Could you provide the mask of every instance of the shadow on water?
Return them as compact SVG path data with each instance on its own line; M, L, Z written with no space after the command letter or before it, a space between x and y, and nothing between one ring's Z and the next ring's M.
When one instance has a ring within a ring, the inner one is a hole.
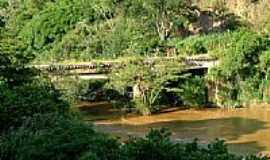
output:
M84 102L86 103L81 102L78 106L79 109L84 117L88 117L85 119L88 121L107 120L118 119L123 114L118 110L120 109L113 108L112 105L107 102L100 102L92 103Z
M265 146L260 146L256 141L252 141L246 140L243 142L237 140L243 136L253 134L261 130L266 129L266 122L260 121L255 119L251 119L239 117L234 117L230 118L213 119L201 120L177 120L165 122L161 122L139 125L123 124L119 123L113 124L98 124L97 128L102 131L114 134L121 137L136 136L142 136L146 134L151 128L160 128L164 127L170 129L172 132L172 138L177 140L177 139L189 141L192 139L197 138L203 143L207 143L216 139L217 138L225 139L228 143L230 149L235 152L242 153L257 153L266 150Z

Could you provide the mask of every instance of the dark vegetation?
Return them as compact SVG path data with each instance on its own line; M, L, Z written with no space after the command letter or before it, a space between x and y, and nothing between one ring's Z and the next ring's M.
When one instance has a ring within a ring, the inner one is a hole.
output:
M20 38L26 43L29 50L37 55L36 61L47 62L71 60L90 60L93 58L116 58L121 56L156 55L184 54L183 49L175 50L175 43L181 42L183 38L196 33L206 33L216 30L209 27L206 32L196 25L201 14L199 8L187 0L173 0L169 1L161 0L157 1L147 0L148 1L132 0L96 0L90 1L76 0L64 0L58 1L46 0L42 1L34 0L29 0L25 1L19 0L9 1L1 0L3 8L0 13L5 26L3 30L11 30L13 36ZM218 11L205 15L213 18L221 24L215 27L226 30L234 30L238 28L238 21L232 21L232 18L227 18L227 11L221 7L216 9ZM199 51L206 52L199 42L190 45L193 54Z
M217 141L206 147L199 146L198 142L188 143L177 143L170 140L170 133L166 130L153 130L144 138L131 138L124 142L108 135L96 132L92 126L83 122L78 114L71 111L67 97L87 98L92 101L99 100L106 100L124 104L117 107L134 108L142 114L151 114L170 102L192 106L206 105L206 87L209 82L217 85L216 98L211 102L223 106L236 106L253 103L266 103L270 101L269 77L270 53L269 24L269 14L266 12L266 21L261 20L259 24L249 24L246 19L229 11L224 3L215 3L213 10L205 11L198 5L187 0L35 0L0 0L0 160L54 159L58 160L67 159L90 160L125 160L129 159L164 160L173 160L178 159L191 160L195 159L210 160L224 159L229 160L247 160L266 159L253 156L247 157L241 157L229 153L223 141ZM29 66L33 63L50 63L62 61L88 61L94 58L102 59L128 57L139 57L135 61L127 62L126 67L115 70L109 75L109 80L104 82L85 82L74 89L75 85L66 84L73 88L67 96L45 75ZM192 55L196 54L208 54L220 60L220 65L212 70L205 76L187 73L179 61L179 56ZM178 57L172 61L161 60L153 64L142 64L142 58L149 56ZM207 16L215 21L210 27L201 26L200 20L201 16ZM253 2L252 6L264 2ZM137 92L130 95L130 90ZM264 28L259 31L254 28Z
M58 88L65 88L68 97L74 100L78 97L85 100L98 101L109 100L124 108L133 108L142 113L147 114L159 110L163 105L180 104L191 106L202 106L210 104L225 107L248 105L254 103L268 103L270 98L269 87L269 46L270 42L269 35L269 3L265 0L255 2L251 1L242 2L241 0L227 2L220 0L203 1L179 0L160 0L156 1L150 0L88 0L61 0L57 1L49 0L15 0L11 1L1 0L0 18L1 48L15 57L24 56L23 60L2 59L7 63L14 60L14 66L32 60L31 63L42 64L59 62L88 61L95 59L124 59L124 64L129 67L113 70L109 80L103 87L98 81L91 85L86 82L79 84L69 85L70 81ZM144 65L140 63L145 57L180 57L198 54L207 54L220 60L220 65L204 75L190 74L188 76L178 61L169 63L160 61L155 64ZM13 76L22 71L26 74L32 74L25 68L21 69L13 66L9 66ZM207 88L210 84L216 86L214 91L216 96L208 98ZM14 79L4 79L12 85L21 81L18 76ZM137 87L141 95L131 96L130 91ZM16 44L16 48L11 49L11 43ZM181 67L175 73L175 66ZM239 10L235 11L235 6L239 6Z
M131 138L125 142L121 142L116 138L94 131L92 126L82 121L79 115L71 111L67 102L62 97L61 93L52 85L48 79L42 79L38 75L35 69L30 79L29 75L19 74L15 75L21 77L18 83L12 85L5 79L14 79L12 72L7 76L6 72L13 63L3 64L1 72L1 95L0 122L1 126L0 135L0 160L23 160L36 159L45 160L49 159L54 160L70 159L87 160L128 160L132 159L161 160L187 159L185 160L202 159L208 160L215 159L223 159L240 160L244 157L234 155L229 153L226 146L223 141L216 141L206 147L202 147L195 141L191 143L177 143L170 140L170 133L167 129L153 130L144 138ZM19 57L14 58L2 51L1 59L9 59L9 58L21 60ZM250 156L245 159L256 160L268 159ZM25 63L15 65L23 70ZM27 68L26 69L29 73L32 71ZM22 78L26 75L29 78Z
M203 1L179 0L160 0L156 1L150 0L134 0L94 0L90 1L78 0L62 0L58 1L46 0L42 1L38 0L15 0L11 1L1 0L0 20L1 41L10 41L10 39L17 39L17 51L20 50L23 55L31 54L35 56L34 63L53 63L63 61L89 61L93 59L113 59L118 58L129 59L128 57L148 57L159 56L172 57L201 54L208 54L219 59L222 64L206 77L201 76L201 80L197 80L198 87L195 94L201 97L205 95L205 87L209 81L214 80L218 88L218 98L210 102L222 106L236 106L258 102L269 102L268 84L267 55L269 51L269 4L264 0L255 2L251 1L241 2L241 0L227 2L220 0ZM178 101L188 105L206 105L208 101L201 98L194 101L188 93L191 88L189 81L178 80L181 84L176 84L172 88L182 87L174 94L178 95ZM238 13L234 9L235 5L241 8ZM148 107L152 108L154 102L148 102ZM128 94L122 90L119 94L123 96ZM134 87L126 83L125 88ZM157 102L164 97L158 95ZM122 72L129 72L129 66ZM9 50L9 45L1 47ZM260 9L267 12L259 14ZM126 81L131 79L119 79L119 81ZM188 78L193 79L197 75L193 75ZM172 80L163 79L164 83ZM147 86L152 89L158 86ZM120 88L110 88L118 91ZM139 104L147 104L140 102L135 102ZM254 20L255 15L260 15ZM159 84L166 88L165 84ZM156 94L161 95L159 90ZM152 80L159 77L152 77ZM149 69L149 65L144 67ZM114 79L112 83L118 81Z

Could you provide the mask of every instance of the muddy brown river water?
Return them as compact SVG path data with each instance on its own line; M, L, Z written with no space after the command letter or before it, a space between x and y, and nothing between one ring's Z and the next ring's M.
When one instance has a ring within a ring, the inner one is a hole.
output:
M190 141L195 138L199 138L201 143L207 143L216 139L217 138L225 139L231 151L237 153L243 154L270 153L270 106L263 106L239 109L215 109L193 110L174 110L150 116L136 116L132 115L128 116L123 116L117 111L113 109L108 105L100 104L95 106L86 104L81 104L81 108L87 121L92 121L98 130L104 132L109 133L124 138L128 137L129 135L136 136L143 136L152 128L159 128L164 127L169 128L172 132L172 136L173 140Z

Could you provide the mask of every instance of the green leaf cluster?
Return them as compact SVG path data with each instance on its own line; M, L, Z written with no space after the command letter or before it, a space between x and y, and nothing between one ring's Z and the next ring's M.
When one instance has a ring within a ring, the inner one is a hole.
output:
M113 89L117 90L120 94L125 95L128 88L133 88L133 102L135 102L135 107L143 114L148 114L158 108L155 108L160 104L158 104L163 92L179 92L178 88L170 88L169 85L172 82L177 81L180 77L184 77L181 74L183 67L182 62L174 59L162 60L155 60L138 60L128 64L125 64L123 68L116 68L110 75L108 86Z
M219 84L221 92L220 93L222 101L221 103L226 103L226 101L233 101L226 105L234 105L230 103L241 104L239 105L245 104L261 102L265 99L267 99L268 93L267 94L268 82L268 56L270 41L268 37L257 34L253 32L245 31L241 31L235 38L233 43L231 43L225 51L224 57L220 59L221 63L218 67L213 69L210 75L215 77Z

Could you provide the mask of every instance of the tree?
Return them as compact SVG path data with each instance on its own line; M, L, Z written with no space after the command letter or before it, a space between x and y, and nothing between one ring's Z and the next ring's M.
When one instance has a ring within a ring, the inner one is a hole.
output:
M146 115L151 113L158 105L158 101L160 100L162 92L179 92L179 90L175 88L169 88L168 86L171 81L175 81L181 76L180 74L183 68L181 62L176 60L153 60L153 62L147 62L140 60L138 60L129 64L125 64L123 68L117 68L110 74L109 87L110 87L118 91L122 94L126 92L128 87L133 88L133 96L132 100L135 104L135 106L139 112Z
M78 160L82 157L90 156L90 153L99 159L95 159L89 158L92 160L119 160L118 156L119 154L120 143L114 138L112 138L104 134L96 132L91 125L83 122L76 118L55 113L51 113L49 114L35 114L32 118L28 118L24 121L22 126L15 130L10 131L7 135L0 136L0 159L11 160L30 160L34 159L45 160L63 160L67 159Z
M74 29L79 23L86 22L91 25L95 22L101 20L99 21L110 19L112 15L113 7L113 2L105 0L86 1L82 0L77 1L63 0L56 1L50 0L13 0L8 3L7 10L6 28L11 34L17 38L23 39L26 44L28 49L31 49L31 53L40 54L46 52L46 55L51 50L53 46L59 43L65 35Z
M268 80L268 77L270 73L270 50L266 51L260 56L260 62L259 66L264 74L265 74L265 79Z
M11 36L0 40L0 91L1 89L0 98L0 132L5 132L10 129L20 127L26 118L34 116L36 114L42 114L55 112L60 113L66 113L69 108L69 104L63 99L60 91L56 89L50 81L40 74L39 70L32 67L29 63L33 60L35 56L30 52L28 52L27 47L21 41Z
M27 49L25 45L20 41L12 37L4 37L0 42L0 81L2 81L11 87L17 86L30 81L38 75L39 75L39 73L36 69L29 67L28 63L34 59L34 55L31 53L27 52Z
M181 36L181 31L186 29L190 23L196 19L195 8L192 4L192 2L188 0L145 0L147 1L139 0L134 1L128 1L127 10L128 14L135 16L140 16L143 20L145 22L150 26L152 26L162 42L174 36Z
M261 60L262 64L267 64L266 59L262 61L265 57L260 59L260 57L269 47L270 41L266 36L262 36L253 32L245 30L239 32L233 41L234 41L225 51L224 58L221 59L221 64L217 67L212 70L213 75L219 82L219 84L222 84L222 90L225 92L219 92L220 96L224 99L225 103L232 100L232 103L226 105L242 104L240 103L250 101L261 100L262 96L261 92L257 90L259 89L261 84L263 75L261 71L258 67ZM259 94L250 95L250 93L255 93L255 91L261 93ZM266 71L262 70L264 72Z
M5 10L7 5L8 5L8 2L5 0L0 0L0 31L5 25L6 21L6 17L7 15Z
M270 82L269 78L270 72L270 50L264 52L263 53L260 57L260 62L259 67L261 70L264 76L264 80L263 78L261 86L260 88L260 91L262 95L264 101L269 102L270 100Z

